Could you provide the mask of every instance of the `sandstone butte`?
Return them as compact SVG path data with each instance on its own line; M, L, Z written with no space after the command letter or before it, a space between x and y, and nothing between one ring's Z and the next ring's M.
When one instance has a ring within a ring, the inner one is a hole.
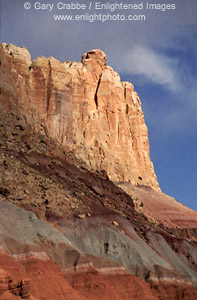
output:
M49 137L54 138L57 143L65 147L68 151L73 150L75 154L95 170L105 170L111 180L130 182L134 184L148 185L159 191L159 187L149 154L149 142L140 100L131 83L127 82L121 82L119 75L110 67L106 65L106 54L98 49L86 52L82 57L82 62L68 62L63 63L53 58L38 57L32 62L27 48L19 48L13 45L1 44L3 86L2 91L3 104L5 108L21 115L25 114L28 123L33 124L36 132L45 132Z
M121 82L118 74L110 67L106 65L106 55L100 50L91 50L82 55L82 62L60 62L53 58L38 57L32 63L28 50L9 44L0 44L1 90L0 117L0 300L7 300L139 300L197 300L197 213L184 206L174 199L164 194L160 190L149 154L149 145L147 131L139 98L130 82Z

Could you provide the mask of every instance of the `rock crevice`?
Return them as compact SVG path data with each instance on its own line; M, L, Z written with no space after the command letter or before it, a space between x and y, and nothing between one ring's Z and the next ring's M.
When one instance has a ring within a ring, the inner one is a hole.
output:
M72 150L78 157L84 161L94 170L105 170L111 180L119 182L130 182L136 185L148 185L156 190L160 190L149 154L149 144L147 131L139 97L131 83L127 82L121 82L119 75L110 67L106 65L106 56L103 51L96 49L86 52L82 57L82 62L73 62L67 61L63 63L53 58L38 57L32 62L27 48L19 48L13 45L1 44L0 49L2 77L1 81L2 97L2 105L6 110L15 112L20 116L25 115L28 123L39 133L45 133L68 151Z

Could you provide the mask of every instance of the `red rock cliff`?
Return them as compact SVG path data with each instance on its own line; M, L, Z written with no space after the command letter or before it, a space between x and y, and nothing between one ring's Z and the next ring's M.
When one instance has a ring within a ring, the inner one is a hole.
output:
M140 100L131 83L127 82L121 82L119 75L110 67L106 65L106 54L98 49L86 52L82 57L82 62L68 62L63 63L53 58L38 57L33 62L27 49L8 44L2 44L0 48L2 76L1 83L3 107L10 110L26 116L27 122L32 124L37 132L44 133L53 138L67 150L72 150L93 169L106 170L109 178L115 181L129 181L134 184L146 184L159 191L157 180L149 154L149 142Z

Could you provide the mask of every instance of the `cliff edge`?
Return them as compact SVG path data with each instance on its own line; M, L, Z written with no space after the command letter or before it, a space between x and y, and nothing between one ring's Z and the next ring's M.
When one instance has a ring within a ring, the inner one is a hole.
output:
M147 185L156 190L160 190L149 154L149 144L147 131L139 97L131 83L127 82L121 82L119 75L110 67L106 65L106 57L105 53L97 49L86 52L82 57L82 62L73 62L67 61L63 63L53 58L38 57L32 63L28 49L17 47L11 44L1 44L0 55L2 74L1 86L2 94L2 106L8 111L14 112L21 116L26 115L27 124L31 124L38 133L43 133L54 139L56 143L62 146L68 151L74 151L76 156L86 162L88 166L94 170L105 170L109 178L115 182L129 182L135 185Z

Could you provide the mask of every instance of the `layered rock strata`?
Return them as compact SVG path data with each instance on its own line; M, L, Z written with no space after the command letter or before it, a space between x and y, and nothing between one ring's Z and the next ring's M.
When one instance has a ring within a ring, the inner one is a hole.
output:
M2 44L0 49L1 61L1 75L2 104L5 109L26 116L27 123L32 124L37 132L44 133L51 137L68 151L73 150L78 157L82 159L94 170L105 170L112 181L128 181L134 184L144 184L159 190L157 180L149 154L149 145L147 131L139 97L131 83L127 82L121 82L119 75L110 67L106 65L106 54L98 49L86 52L82 57L82 62L68 62L63 63L53 58L38 57L33 62L27 49L8 44Z
M150 187L140 186L136 187L127 182L128 183L121 183L116 184L120 187L128 194L132 197L134 203L135 209L144 214L151 222L162 225L174 232L181 235L185 238L197 240L197 212L189 208L182 204L174 198L160 192L154 191Z
M146 299L195 300L197 296L197 285L196 230L192 228L179 228L175 226L173 230L149 221L142 213L138 213L134 208L135 196L131 197L116 185L110 181L105 172L94 172L89 170L85 164L45 135L38 134L18 116L12 113L6 113L0 105L0 244L5 251L0 253L0 266L13 280L14 286L24 280L30 280L30 299L48 300L83 299L95 300L100 299L107 300L112 299L137 300ZM140 201L154 201L158 196L158 201L169 203L169 197L150 189L128 185L138 197ZM181 214L185 216L185 222L179 225L197 227L196 212L189 212L183 205ZM3 287L0 291L0 299L4 300L9 293L9 299L14 300L22 298L11 293L4 276L2 280ZM187 229L194 230L187 234Z

